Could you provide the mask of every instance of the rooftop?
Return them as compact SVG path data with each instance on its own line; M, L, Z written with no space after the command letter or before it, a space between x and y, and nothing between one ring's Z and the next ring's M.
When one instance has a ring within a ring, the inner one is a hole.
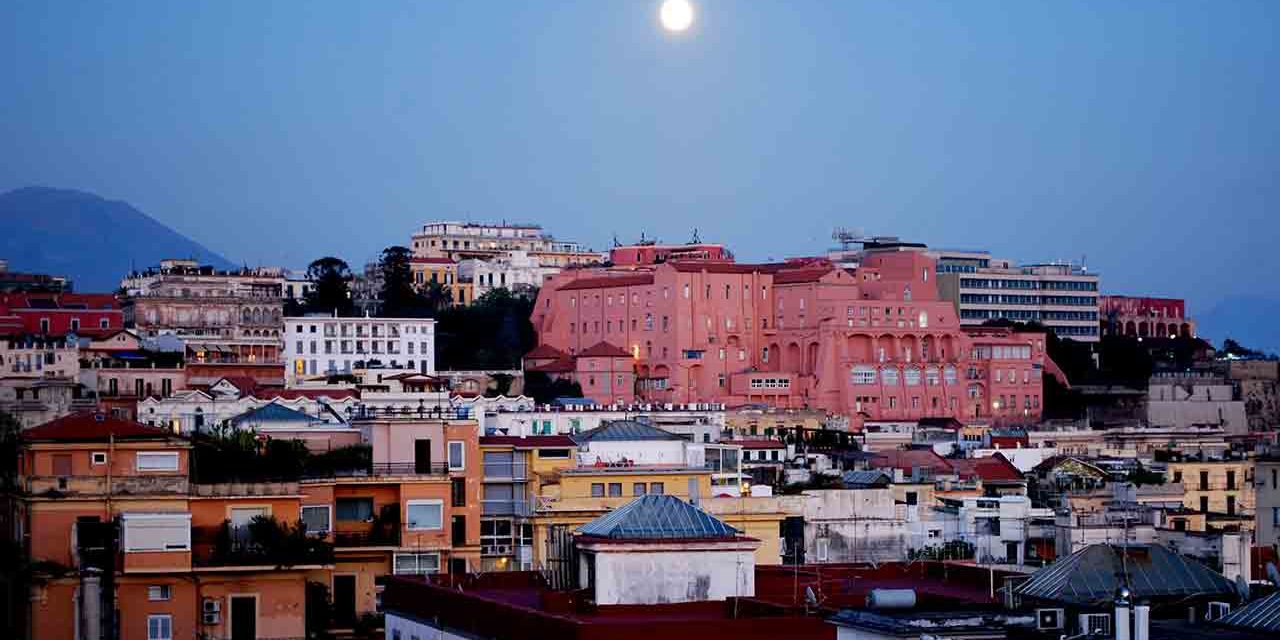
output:
M619 441L641 441L662 440L681 441L685 439L678 435L637 420L614 420L604 422L601 426L581 433L573 437L577 443Z
M649 494L635 499L623 506L580 527L577 532L583 536L612 540L713 540L736 539L740 532L697 507L674 496Z
M97 442L129 440L157 440L178 439L176 435L169 431L114 417L102 412L86 411L71 414L24 431L21 435L26 442Z
M1109 605L1124 582L1125 575L1133 597L1141 599L1175 598L1217 594L1233 598L1236 592L1234 584L1209 568L1159 545L1134 544L1128 545L1096 544L1080 550L1034 573L1029 580L1017 589L1021 596L1043 601L1083 606Z

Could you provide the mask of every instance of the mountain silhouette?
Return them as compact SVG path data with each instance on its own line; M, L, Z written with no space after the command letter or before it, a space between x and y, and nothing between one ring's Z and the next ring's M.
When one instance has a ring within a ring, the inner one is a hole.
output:
M63 275L72 278L76 292L110 292L118 288L120 279L134 267L139 269L158 264L163 258L188 258L223 269L235 267L228 260L124 202L105 199L82 191L41 187L26 187L0 194L0 258L9 260L9 270Z

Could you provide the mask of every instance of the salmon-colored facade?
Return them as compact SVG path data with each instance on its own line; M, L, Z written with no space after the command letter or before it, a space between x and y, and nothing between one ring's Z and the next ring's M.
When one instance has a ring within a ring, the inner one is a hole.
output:
M778 407L812 407L850 416L854 427L862 420L908 420L934 416L1020 421L1038 418L1042 407L1041 376L1047 363L1043 335L993 327L961 328L953 305L938 298L934 258L923 251L875 251L865 254L856 268L843 268L821 258L769 264L739 264L723 260L672 261L645 267L575 269L556 275L541 289L532 318L540 343L535 364L581 375L575 360L604 343L632 355L636 398L643 401L680 402L766 403Z

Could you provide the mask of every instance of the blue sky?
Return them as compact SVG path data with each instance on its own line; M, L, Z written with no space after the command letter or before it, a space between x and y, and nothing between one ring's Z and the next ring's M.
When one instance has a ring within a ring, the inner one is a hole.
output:
M819 253L837 225L954 247L982 247L1022 261L1085 258L1111 292L1183 295L1199 313L1241 296L1280 298L1275 288L1280 92L1275 80L1280 2L1003 2L696 0L695 28L673 36L657 26L658 0L338 2L8 2L0 13L0 191L32 184L82 189L129 202L236 261L295 266L332 252L359 264L430 219L539 221L558 236L605 248L614 235L684 241L696 226L704 239L726 242L745 260Z

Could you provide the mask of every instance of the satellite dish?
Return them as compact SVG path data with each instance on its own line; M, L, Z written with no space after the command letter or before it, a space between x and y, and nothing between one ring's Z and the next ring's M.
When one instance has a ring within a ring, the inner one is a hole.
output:
M1280 572L1274 562L1267 562L1266 567L1266 571L1268 578L1275 586L1280 587Z

